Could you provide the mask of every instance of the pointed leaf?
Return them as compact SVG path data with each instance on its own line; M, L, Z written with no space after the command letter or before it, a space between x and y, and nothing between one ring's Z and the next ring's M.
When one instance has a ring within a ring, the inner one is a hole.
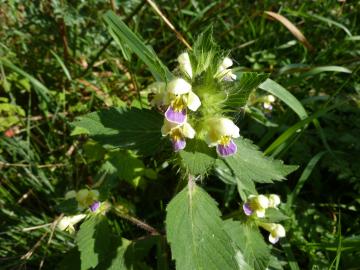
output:
M189 186L179 193L170 203L167 208L166 229L168 240L170 244L173 258L176 262L176 270L198 270L202 269L213 270L231 270L238 269L237 264L235 251L232 246L230 238L222 228L223 223L220 217L220 212L216 205L216 202L201 188L190 182Z
M267 269L270 259L270 251L261 234L257 229L241 223L238 221L228 220L224 222L224 229L232 239L238 248L242 251L245 261L249 264L252 269L258 270L262 270Z
M268 157L265 157L262 152L257 149L259 148L249 140L243 138L239 138L234 141L237 145L238 149L236 154L227 158L223 159L232 171L233 175L245 183L250 180L261 183L271 183L275 180L276 181L284 180L286 175L292 172L297 169L297 166L288 165L284 165L282 161L273 159Z
M194 139L192 140L188 140L186 148L180 152L181 161L183 166L190 174L195 175L204 175L214 164L216 160L217 155L214 148L209 148L207 144L203 141Z
M105 218L101 216L92 216L91 218L82 223L78 232L76 236L76 242L78 246L78 250L80 251L81 265L81 270L85 270L92 267L96 267L99 263L106 255L109 250L110 239L111 239L110 229Z

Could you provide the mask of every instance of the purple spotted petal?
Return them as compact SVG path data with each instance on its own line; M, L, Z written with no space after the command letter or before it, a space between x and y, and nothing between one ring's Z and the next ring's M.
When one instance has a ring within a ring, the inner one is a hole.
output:
M180 139L178 140L172 140L172 143L174 151L177 152L185 148L186 144L186 143L185 139Z
M249 216L253 213L253 210L249 207L251 206L247 203L243 204L243 210L246 215Z
M92 212L95 212L100 206L100 202L99 201L95 201L92 205L89 206L91 207L89 207Z
M169 106L165 113L165 116L168 121L175 123L181 124L185 122L186 118L186 109L180 110L182 111L177 111L172 108L174 107Z
M232 141L234 140L230 140L229 144L225 145L219 144L217 146L217 152L220 156L225 157L235 154L237 151L237 145Z

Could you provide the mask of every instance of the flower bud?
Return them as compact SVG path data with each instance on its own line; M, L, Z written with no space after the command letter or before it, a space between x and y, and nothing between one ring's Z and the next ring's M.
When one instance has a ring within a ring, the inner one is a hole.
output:
M78 214L80 215L69 216L65 216L62 218L61 219L57 225L57 228L62 231L66 230L67 231L71 233L72 233L75 231L74 226L76 224L86 217L86 215L84 214Z
M181 71L189 77L192 78L192 68L189 56L187 52L183 52L185 53L180 54L177 59L179 63L179 67Z

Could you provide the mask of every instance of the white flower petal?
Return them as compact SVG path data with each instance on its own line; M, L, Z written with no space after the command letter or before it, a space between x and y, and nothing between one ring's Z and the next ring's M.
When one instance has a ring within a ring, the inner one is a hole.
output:
M176 78L169 82L168 86L167 87L168 92L174 95L181 95L186 94L190 92L192 88L190 84L188 82L181 78Z
M276 208L281 202L280 197L278 195L274 194L270 194L269 197L269 207Z
M191 91L188 94L187 101L187 105L190 110L195 111L201 106L201 102L199 98L196 94Z
M185 122L182 127L182 131L184 136L191 139L195 137L196 132L189 123Z
M269 207L269 200L266 196L262 195L260 195L258 196L256 201L259 207L260 208L265 209Z
M57 225L58 229L59 229L62 231L63 231L70 227L70 229L74 227L72 226L76 224L86 217L86 215L84 214L78 214L80 215L69 216L65 216L61 219Z
M265 216L265 209L257 209L259 210L255 210L255 212L257 216L257 217L262 218L266 217Z
M271 103L275 102L275 97L272 95L268 95L267 98L267 100Z
M278 237L285 237L286 233L285 228L280 224L276 224L276 225L272 233Z
M271 235L270 233L268 238L270 243L275 244L279 241L279 237L273 237L272 234Z
M265 103L264 101L263 106L265 109L270 109L272 106L270 103L266 102Z
M189 56L187 52L183 52L185 53L180 54L177 59L179 63L179 67L181 71L188 75L191 79L192 77L192 68Z
M163 136L167 136L170 132L173 129L179 126L179 124L171 122L170 122L164 118L164 123L161 129L161 131Z
M229 57L225 57L223 60L222 64L220 65L225 69L232 66L233 64L232 58L231 60Z

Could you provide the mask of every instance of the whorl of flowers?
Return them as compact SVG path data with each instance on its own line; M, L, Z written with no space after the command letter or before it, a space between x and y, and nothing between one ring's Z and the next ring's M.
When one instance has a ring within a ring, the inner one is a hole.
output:
M233 139L240 137L239 129L230 118L224 116L224 110L223 105L227 95L226 90L220 86L223 83L230 83L236 80L236 75L232 73L231 67L233 63L231 59L227 57L220 59L209 53L208 57L204 63L197 61L195 54L189 55L191 53L185 52L178 56L177 60L179 64L178 69L180 71L178 75L167 83L163 82L156 82L147 87L154 95L150 105L160 108L164 111L164 123L161 131L163 136L168 136L172 143L174 152L182 150L186 147L186 140L195 138L206 142L209 147L215 147L218 155L224 157L232 155L237 152L237 147ZM212 59L214 63L208 62Z

